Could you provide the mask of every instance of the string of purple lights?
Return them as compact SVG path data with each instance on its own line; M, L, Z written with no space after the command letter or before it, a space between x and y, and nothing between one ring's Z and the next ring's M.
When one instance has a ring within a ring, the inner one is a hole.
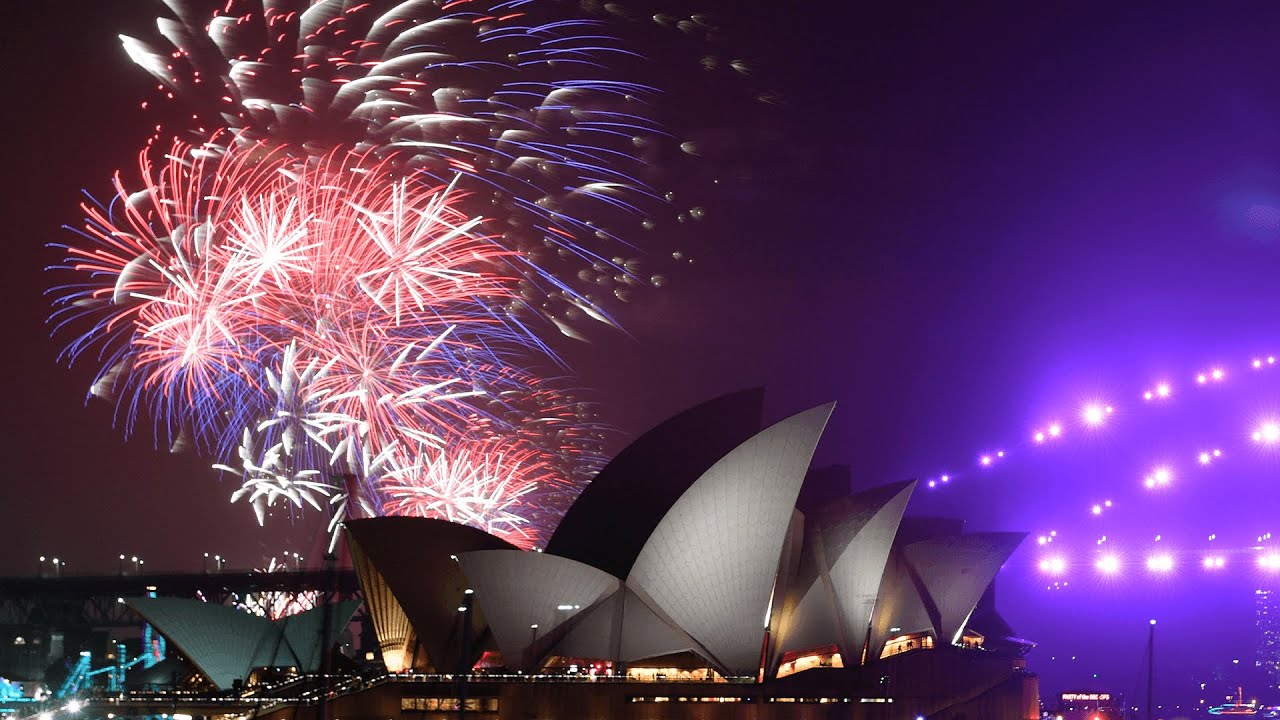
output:
M1049 590L1066 589L1072 572L1081 568L1099 577L1117 577L1129 566L1144 569L1149 576L1169 576L1181 567L1192 566L1216 574L1235 568L1253 568L1262 573L1280 573L1280 551L1270 548L1271 531L1256 534L1252 543L1223 548L1216 532L1208 533L1198 549L1171 549L1164 535L1156 533L1147 548L1115 549L1115 537L1101 533L1084 548L1074 547L1066 534L1050 528L1035 535L1033 568L1049 580L1044 587ZM1097 433L1115 422L1120 414L1117 401L1090 396L1070 412L1057 414L1034 425L1021 442L996 444L973 454L971 473L941 472L924 478L924 487L935 492L963 484L964 480L998 472L1007 461L1039 448L1067 443L1078 433ZM1146 493L1161 493L1173 487L1180 476L1191 473L1186 467L1208 469L1232 458L1243 463L1250 455L1224 444L1205 443L1188 453L1184 465L1165 459L1147 464L1148 469L1134 480ZM1256 417L1239 436L1242 442L1261 448L1280 447L1280 416ZM1179 392L1172 379L1159 378L1134 394L1142 406L1154 408L1168 405ZM1191 392L1225 384L1234 373L1227 365L1217 365L1186 375ZM1121 502L1111 497L1080 503L1086 518L1099 519L1110 515ZM1241 367L1247 374L1264 373L1275 368L1278 359L1273 355L1254 356ZM1097 524L1085 524L1096 532Z

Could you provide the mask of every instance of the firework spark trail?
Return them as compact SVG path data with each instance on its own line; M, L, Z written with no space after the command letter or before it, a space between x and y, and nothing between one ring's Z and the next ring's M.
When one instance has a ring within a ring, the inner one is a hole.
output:
M283 150L258 147L200 154L179 143L159 168L141 157L142 192L130 192L118 176L113 209L85 205L87 246L65 246L65 268L82 281L60 289L55 322L91 328L67 347L72 360L94 347L106 360L94 386L115 391L131 428L142 406L160 410L171 434L187 430L219 455L240 459L218 467L241 474L245 483L235 498L248 497L259 517L278 500L321 507L321 499L346 497L328 478L355 466L362 451L376 458L399 447L440 448L449 443L465 444L502 394L519 390L523 380L505 369L543 354L544 345L495 307L515 300L517 279L532 271L522 258L483 233L484 219L460 210L468 196L452 186L429 186L410 178L390 178L386 162L342 152L301 164Z
M255 615L268 618L274 621L314 609L322 602L321 594L314 590L293 591L281 590L268 590L248 593L242 597L231 594L236 608ZM287 555L284 560L278 563L276 558L270 558L269 564L262 568L255 568L254 572L267 574L289 571ZM295 552L295 572L300 559Z
M645 275L635 236L669 220L698 218L700 209L678 210L669 192L654 188L668 158L698 154L657 122L659 93L643 80L645 62L623 37L638 27L693 37L712 32L703 21L558 0L422 2L417 0L163 0L173 16L158 18L156 37L122 39L127 55L158 80L158 90L191 122L167 132L162 122L140 156L137 191L117 174L110 204L86 203L82 241L60 246L71 282L53 290L55 331L72 334L62 359L99 363L90 394L114 398L127 433L146 417L172 448L188 437L243 482L233 499L246 499L261 520L275 508L327 508L333 530L345 516L395 511L450 517L535 545L601 463L601 427L592 409L567 392L573 383L539 376L547 367L562 375L549 335L585 339L583 324L614 322L604 305L663 279ZM699 51L703 68L717 64Z
M530 448L511 450L511 442L500 445L479 443L474 446L444 454L425 453L415 462L410 458L387 476L384 491L386 498L383 510L386 514L444 518L456 522L476 526L525 548L531 548L538 538L526 526L530 520L523 506L526 497L540 486L559 484L555 474L540 458L540 453Z
M141 390L159 389L165 395L180 393L195 407L201 394L220 399L219 376L239 374L256 387L262 362L278 357L285 340L299 339L315 347L325 343L332 328L375 320L386 293L360 292L359 277L387 273L415 279L415 290L431 295L431 305L396 298L397 307L411 305L416 311L410 325L398 310L399 335L388 335L390 344L419 342L422 327L433 327L438 335L449 322L466 321L470 332L501 324L488 305L512 297L502 263L511 253L474 231L480 220L460 216L446 188L408 187L409 182L369 184L363 177L384 168L360 168L361 157L332 156L318 168L295 171L285 153L224 155L215 160L183 161L185 147L178 144L158 174L143 155L140 167L145 190L131 194L117 176L117 203L123 211L108 213L88 204L84 235L94 241L92 247L67 246L64 267L77 273L83 282L59 289L55 323L94 318L92 329L67 347L72 360L94 345L101 346L112 363L130 353ZM397 227L405 257L381 258L367 251L370 241L363 231L374 224ZM508 328L497 333L509 340L519 333ZM279 226L287 217L294 220L286 230Z
M626 296L651 280L638 275L639 261L623 238L653 224L651 215L676 216L664 194L651 186L663 165L654 161L667 150L693 152L663 129L655 118L660 92L633 78L646 63L623 39L640 24L614 5L589 18L578 4L549 0L537 3L484 0L445 4L400 1L282 0L265 5L250 1L165 0L174 17L157 19L158 38L121 37L128 56L154 77L163 96L192 114L185 131L203 139L218 128L231 130L220 139L223 145L287 145L292 153L317 157L338 146L395 158L402 171L418 170L445 184L459 172L490 211L486 213L508 246L550 272L525 272L525 307L549 317L566 335L579 336L573 325L582 317L612 323L603 301ZM663 24L688 35L701 27L696 21L654 16L643 24L661 32Z

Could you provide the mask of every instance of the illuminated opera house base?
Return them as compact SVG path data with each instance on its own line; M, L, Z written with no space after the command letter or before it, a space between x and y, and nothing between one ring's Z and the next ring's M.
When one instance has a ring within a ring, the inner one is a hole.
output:
M871 668L817 668L761 684L748 681L623 681L617 678L579 679L562 676L533 676L522 678L474 675L463 686L449 677L404 675L394 680L377 680L332 701L325 714L333 720L439 720L459 718L459 703L465 702L465 717L488 720L615 720L812 719L850 720L936 718L948 720L1031 720L1039 717L1037 678L1018 669L1017 663L990 653L949 647L900 654ZM281 708L266 716L272 720L316 720L315 706Z

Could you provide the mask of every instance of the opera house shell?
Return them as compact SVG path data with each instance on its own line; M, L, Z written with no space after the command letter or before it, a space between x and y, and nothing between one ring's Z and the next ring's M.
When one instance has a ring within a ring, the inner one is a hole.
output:
M1021 658L1031 644L1017 639L995 610L991 583L1024 536L1020 533L964 533L956 522L903 518L916 482L903 482L851 494L843 487L819 489L809 464L835 405L816 406L761 429L762 391L746 391L712 400L658 425L618 455L572 506L542 552L522 551L479 530L430 519L380 518L349 521L348 542L387 671L417 678L420 685L385 703L384 714L433 717L432 711L467 710L489 717L870 717L1038 718L1036 682ZM459 696L459 677L471 678L472 694ZM712 702L740 708L709 711Z
M244 612L236 608L200 600L165 597L136 597L126 601L131 608L166 637L218 691L234 689L257 669L266 668L288 669L300 673L314 673L322 670L324 654L337 640L340 633L357 609L358 601L343 601L278 620L273 620Z

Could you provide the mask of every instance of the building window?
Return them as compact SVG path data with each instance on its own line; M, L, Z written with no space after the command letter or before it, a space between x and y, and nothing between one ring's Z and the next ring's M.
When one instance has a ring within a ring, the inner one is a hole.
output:
M880 657L885 658L906 652L917 650L934 648L934 639L932 635L926 632L896 636L886 642Z
M726 682L720 674L709 668L703 668L685 669L673 667L660 668L656 667L632 667L627 669L627 679L631 681L648 682Z
M783 661L779 666L777 677L781 678L813 668L823 667L844 668L842 656L834 645L809 651L804 654L794 655L790 653L784 656Z
M981 649L986 638L981 634L971 630L965 630L958 644L962 647L968 649Z
M457 712L462 709L460 699L456 697L401 697L401 710L413 712ZM470 712L497 713L499 706L497 697L470 697L465 699L465 711Z
M752 698L741 696L631 696L628 701L632 703L733 703L750 702Z

